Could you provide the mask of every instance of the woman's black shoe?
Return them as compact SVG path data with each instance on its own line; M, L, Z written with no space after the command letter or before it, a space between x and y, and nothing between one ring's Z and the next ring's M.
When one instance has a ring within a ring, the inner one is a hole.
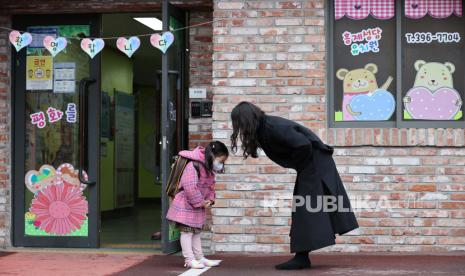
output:
M276 265L275 268L279 270L294 270L311 268L311 262L308 256L308 252L298 252L293 258L286 262L281 264Z

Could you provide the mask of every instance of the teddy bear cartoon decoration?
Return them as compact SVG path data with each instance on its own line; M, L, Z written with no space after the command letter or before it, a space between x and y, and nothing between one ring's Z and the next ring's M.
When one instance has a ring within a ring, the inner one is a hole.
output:
M394 79L390 75L382 86L378 88L377 80L375 75L378 71L378 66L373 63L368 63L362 68L350 70L343 68L339 69L336 73L337 78L343 81L342 121L380 121L389 120L395 111L395 100L393 95L387 90Z
M414 62L414 67L417 71L413 87L408 91L403 99L404 105L407 113L404 112L404 119L434 120L458 120L461 116L461 107L463 103L459 92L454 89L452 76L455 71L455 65L450 62L441 63L439 62L429 62L422 60L418 60Z

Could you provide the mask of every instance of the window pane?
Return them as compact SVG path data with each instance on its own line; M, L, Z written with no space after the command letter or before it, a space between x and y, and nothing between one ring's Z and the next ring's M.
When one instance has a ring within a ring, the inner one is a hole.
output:
M419 19L413 19L404 12L402 16L402 66L403 120L407 121L424 120L430 120L463 121L463 104L465 85L464 71L465 49L465 18L459 17L454 14L450 15L445 18L436 18L431 16L430 12Z
M351 19L346 16L334 21L333 53L334 61L334 89L333 93L334 103L335 121L391 121L395 120L396 64L396 40L396 25L395 18L381 20L375 18L371 15L359 20Z

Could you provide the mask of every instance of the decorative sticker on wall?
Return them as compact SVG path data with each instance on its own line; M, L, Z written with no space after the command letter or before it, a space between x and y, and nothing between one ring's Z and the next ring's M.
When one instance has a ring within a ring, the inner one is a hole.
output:
M68 103L67 108L65 112L66 116L66 121L69 123L76 123L77 121L77 113L76 104L74 103Z
M51 54L54 57L59 53L65 49L67 45L67 41L66 38L62 37L58 37L56 38L52 36L46 36L43 41L44 46Z
M61 110L53 108L54 107L49 107L46 112L48 116L48 120L50 123L54 123L61 120L63 115L63 112Z
M9 39L12 44L15 48L18 53L22 48L23 48L29 45L32 41L32 36L30 33L26 32L25 31L22 35L19 31L13 30L15 31L11 31L9 35Z
M88 38L86 38L82 40L80 45L82 50L89 55L92 60L99 52L103 50L105 43L103 39L98 38L93 40Z
M352 33L347 31L343 32L342 37L344 44L348 46L350 45L350 50L352 55L356 56L360 54L371 52L375 53L379 52L379 42L382 37L382 29L378 27L373 28L369 28L361 31L357 33Z
M165 53L174 41L174 35L170 32L166 32L162 34L164 35L156 34L151 35L150 40L151 44L158 49L164 53Z
M139 48L141 43L139 38L134 36L127 39L124 37L119 37L116 43L118 49L124 53L130 58L138 49Z
M32 124L37 126L37 127L41 129L45 127L46 125L46 119L44 113L45 112L39 111L41 112L37 112L30 115L31 121Z
M395 0L334 0L335 18L337 21L345 16L350 19L359 20L367 18L370 15L379 20L385 20L393 18L395 14Z
M76 171L71 164L62 164L56 171L51 165L43 165L38 171L32 170L27 173L25 177L26 187L35 194L30 205L29 211L25 213L25 234L35 236L88 236L87 221L88 203L82 192L85 185L79 182ZM87 173L83 176L87 180Z
M463 16L462 15L462 0L405 0L404 6L405 16L409 18L416 19L422 18L427 14L434 18L441 19L446 18L454 14L459 17Z
M378 121L389 120L395 111L395 100L392 94L387 90L393 79L390 75L381 87L378 87L377 81L375 75L379 69L375 63L367 63L364 68L359 68L350 70L343 68L339 69L336 73L337 78L343 81L343 93L342 116L341 121ZM338 117L338 111L335 116Z
M429 44L434 42L443 43L456 43L460 42L461 38L460 33L456 32L437 32L433 34L434 33L428 32L416 32L414 33L407 33L405 34L406 42L409 44Z
M453 86L453 74L455 70L455 65L450 62L441 63L437 62L429 62L422 60L418 60L414 63L414 67L417 72L413 86L406 94L403 100L406 111L404 114L404 119L435 120L458 120L463 116L461 111L462 101L460 94Z
M75 103L68 103L67 108L65 112L63 112L59 109L52 107L47 107L46 111L49 123L55 123L61 121L64 115L66 115L66 121L69 123L77 123L77 109ZM31 124L35 125L39 128L45 128L47 121L45 115L43 111L39 111L30 115L31 120Z

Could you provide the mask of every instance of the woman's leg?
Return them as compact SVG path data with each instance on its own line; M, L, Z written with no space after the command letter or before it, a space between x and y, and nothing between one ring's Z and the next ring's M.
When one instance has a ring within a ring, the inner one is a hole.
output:
M198 234L194 234L192 238L192 247L194 255L196 260L199 260L203 258L204 257L201 244L201 236L199 232Z
M185 263L188 263L195 259L194 257L193 248L193 241L192 243L193 237L193 233L189 232L181 232L180 242L181 244L182 249L182 253L185 259Z

